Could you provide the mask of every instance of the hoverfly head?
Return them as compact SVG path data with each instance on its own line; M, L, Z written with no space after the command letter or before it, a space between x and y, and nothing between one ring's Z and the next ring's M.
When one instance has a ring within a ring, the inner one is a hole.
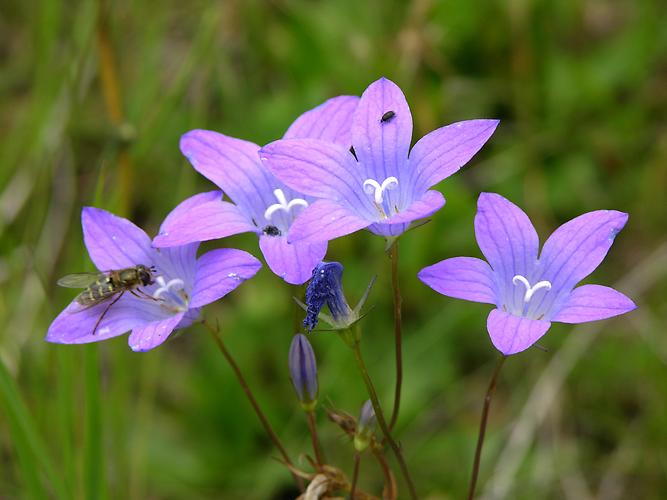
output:
M137 268L138 275L141 282L144 286L148 286L154 283L153 277L153 273L157 272L154 266L147 267L143 265L139 265Z

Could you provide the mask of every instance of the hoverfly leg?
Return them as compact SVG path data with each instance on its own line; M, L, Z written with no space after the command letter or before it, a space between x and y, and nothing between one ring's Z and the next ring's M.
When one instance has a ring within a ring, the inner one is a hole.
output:
M156 298L148 294L142 290L138 288L134 291L131 291L132 294L140 298L144 298L159 302L163 301L165 299ZM135 291L142 295L136 295L138 294L134 293Z
M93 329L92 334L93 335L95 335L96 331L102 320L105 316L111 307L112 306L121 298L125 291L126 290L122 290L119 294L105 309L98 319Z

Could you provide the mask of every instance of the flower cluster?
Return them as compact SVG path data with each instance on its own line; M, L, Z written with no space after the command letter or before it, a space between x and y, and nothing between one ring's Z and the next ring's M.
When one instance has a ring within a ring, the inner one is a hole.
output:
M304 326L308 332L316 326L321 309L326 303L331 314L322 317L336 329L347 328L359 319L364 299L352 310L341 289L342 264L324 261L328 241L364 228L391 240L405 231L413 221L430 216L445 204L444 196L431 188L466 164L494 133L499 121L484 119L463 121L437 129L420 139L412 148L412 115L400 87L383 77L369 86L361 96L337 96L298 117L281 139L264 147L208 130L192 130L183 136L179 146L194 168L221 189L192 196L176 207L165 219L153 240L130 222L95 208L83 209L84 241L100 275L59 315L48 330L47 341L75 344L101 340L132 330L129 343L134 350L147 350L163 342L174 329L191 325L201 307L224 296L258 271L261 265L253 256L235 249L218 249L196 258L199 242L251 231L259 236L259 247L271 271L289 283L300 284L312 277L306 293ZM559 228L546 243L538 259L538 237L526 214L498 194L481 194L475 224L478 243L488 262L466 257L448 259L419 271L419 279L437 291L452 297L495 304L486 324L494 346L505 355L514 354L534 345L554 321L573 323L607 318L635 308L631 300L610 288L594 285L574 286L598 266L628 216L617 211L598 211L582 215ZM117 271L139 267L152 269L143 284L119 280Z
M297 118L281 139L264 146L208 130L193 130L182 136L179 148L195 169L218 187L188 198L169 212L154 240L131 222L98 208L83 208L82 219L84 241L97 272L64 276L58 283L63 286L85 288L51 323L45 340L65 344L86 343L109 339L130 331L129 344L134 351L147 351L165 342L174 330L186 328L198 319L201 308L222 298L261 270L261 261L244 251L222 247L197 256L200 243L246 232L255 233L268 268L287 283L299 285L309 280L305 295L303 327L292 339L288 357L288 370L297 398L306 416L314 450L314 476L298 471L260 409L239 369L216 330L205 321L224 357L231 365L260 420L299 485L302 476L311 479L303 498L335 497L343 490L352 498L367 497L356 489L361 453L369 447L385 474L385 498L397 498L396 483L382 454L385 443L394 453L411 498L418 498L399 445L392 435L399 413L402 375L401 312L396 240L415 222L432 215L445 205L445 197L433 187L463 167L485 145L499 124L495 119L473 119L441 127L412 144L412 114L401 89L383 77L369 86L361 96L336 96ZM610 318L636 308L631 299L611 288L594 284L576 285L598 268L629 216L615 210L599 210L581 215L557 228L540 249L538 235L529 218L521 209L497 193L481 193L473 230L485 260L471 257L451 257L419 271L418 279L442 295L496 306L488 315L487 329L494 347L502 354L486 396L475 461L478 468L489 403L504 357L527 350L545 334L553 322L578 323ZM391 251L396 373L394 408L387 419L361 354L361 329L356 327L375 277L356 306L351 308L342 289L343 264L325 260L329 241L363 229L385 238ZM333 409L327 412L351 439L355 452L355 475L351 485L340 470L327 463L317 435L315 414L319 394L317 362L308 336L322 318L351 347L370 400L364 404L358 419ZM474 468L469 498L473 497L477 472ZM384 436L375 438L376 423Z

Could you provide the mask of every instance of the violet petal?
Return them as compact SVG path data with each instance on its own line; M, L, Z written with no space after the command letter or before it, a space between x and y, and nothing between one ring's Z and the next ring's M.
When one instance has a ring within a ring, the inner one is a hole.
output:
M195 195L185 200L172 210L162 224L159 232L153 241L153 245L157 247L175 246L221 238L240 233L258 230L249 220L247 216L240 211L238 207L228 202L222 201L222 191L212 191Z
M380 183L392 175L402 181L402 172L406 163L412 136L412 116L403 92L396 84L385 78L381 78L369 86L362 95L354 115L352 126L352 142L355 152L360 164L365 168L367 176Z
M297 191L312 196L346 203L361 215L370 218L375 217L375 211L370 198L363 191L363 179L361 171L353 156L345 148L335 144L315 139L292 139L275 141L261 149L260 156L263 162L272 173L288 186Z
M263 215L265 209L275 202L273 191L276 182L262 166L258 156L259 146L250 142L226 136L216 132L205 130L192 130L181 137L180 144L181 151L190 161L194 168L221 188L244 213L257 217Z
M350 131L353 112L358 105L359 97L343 95L329 99L320 105L304 113L295 120L284 135L282 139L314 138L336 143L348 149L352 144Z
M439 191L433 190L429 190L418 200L413 202L407 209L382 221L383 224L398 224L407 223L428 217L444 206L445 200L443 196Z
M286 236L274 237L263 235L260 238L260 248L270 269L275 274L291 284L302 284L310 278L315 267L326 256L327 246L327 241L312 244L299 242L295 243L288 243Z
M411 150L409 162L416 184L415 191L419 192L427 189L453 174L469 161L482 147L488 140L495 130L499 122L498 120L477 119L454 123L440 128L431 132L418 141Z
M303 211L292 224L288 236L288 243L315 243L327 241L352 233L368 226L370 222L360 217L348 208L332 200L321 199L312 204Z
M182 312L163 320L152 322L143 326L134 328L129 338L128 343L131 349L136 352L144 352L156 347L164 342L181 321L185 313Z
M469 257L457 257L447 259L423 269L418 273L418 278L424 283L439 293L450 297L484 303L497 304L494 288L493 271L487 263L480 259Z
M551 320L566 323L580 323L605 319L619 315L634 310L636 306L633 301L623 294L610 287L598 285L584 285L574 289L560 310Z
M191 308L200 307L219 299L236 288L242 283L256 274L261 267L261 262L249 253L237 249L223 248L204 253L197 261L195 284L189 304Z
M498 309L493 309L490 313L487 320L487 329L493 344L503 355L511 355L526 350L538 341L547 331L552 323L544 320L535 320L513 315Z
M540 257L540 265L543 270L543 279L550 280L553 289L569 292L576 284L596 269L609 251L615 237L626 224L628 217L626 213L613 210L598 210L581 215L567 222L558 228L544 244Z
M82 212L82 222L84 241L91 259L100 271L115 270L135 266L141 264L148 266L153 265L153 251L149 238L144 231L128 220L117 216L104 210L92 207L85 207Z

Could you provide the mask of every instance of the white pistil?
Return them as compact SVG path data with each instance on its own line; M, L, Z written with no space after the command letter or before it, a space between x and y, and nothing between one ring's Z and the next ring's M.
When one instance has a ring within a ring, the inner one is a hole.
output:
M163 294L171 292L171 288L176 288L181 291L184 287L184 281L180 279L173 279L166 283L163 276L159 276L156 278L156 282L160 287L153 292L153 298L160 299Z
M517 285L520 283L524 285L526 289L524 296L524 302L528 303L536 291L543 289L549 290L553 287L549 281L545 280L537 282L535 285L531 286L528 280L524 276L520 275L515 275L512 279L513 284Z
M272 205L267 208L264 214L265 218L270 221L273 214L277 211L282 210L289 213L293 206L297 206L308 207L308 202L303 199L299 198L292 199L288 202L282 189L278 188L273 191L278 203Z
M374 194L374 200L377 205L381 205L383 201L383 195L386 190L394 189L399 185L398 180L395 176L390 176L384 180L381 184L375 180L370 178L365 180L363 184L364 191L368 194Z

